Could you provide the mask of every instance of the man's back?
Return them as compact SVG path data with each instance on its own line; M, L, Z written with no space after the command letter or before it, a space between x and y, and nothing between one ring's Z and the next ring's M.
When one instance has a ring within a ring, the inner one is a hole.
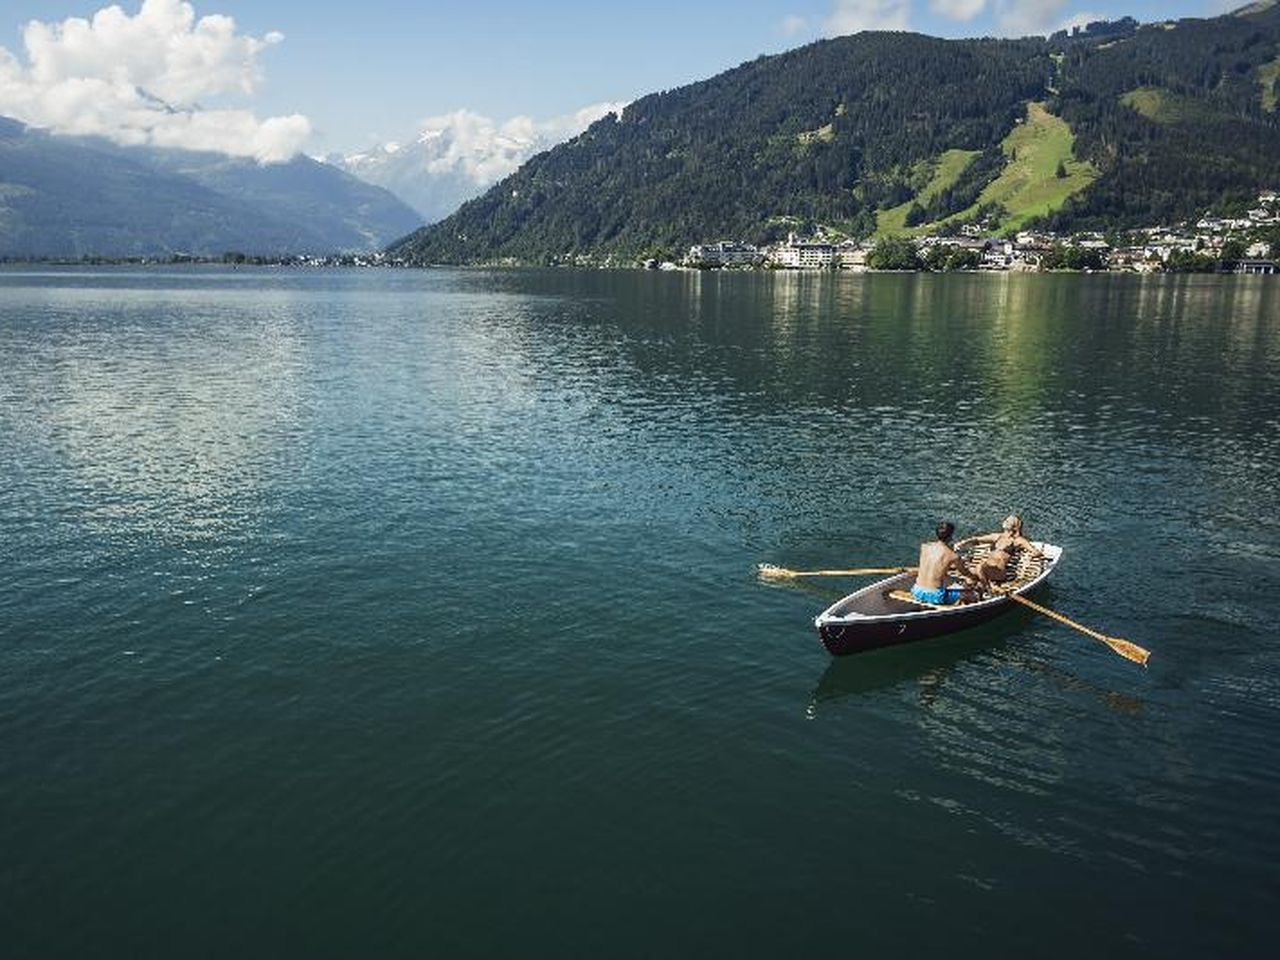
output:
M921 544L916 582L922 588L933 590L942 586L948 570L956 558L955 552L945 543L937 540Z

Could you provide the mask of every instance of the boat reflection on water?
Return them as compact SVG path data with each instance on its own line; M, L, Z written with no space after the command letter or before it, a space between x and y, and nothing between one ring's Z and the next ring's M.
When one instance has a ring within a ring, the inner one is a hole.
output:
M1016 613L1004 618L998 626L984 626L956 635L899 647L888 647L850 657L832 657L812 693L806 714L811 719L816 718L819 705L850 697L888 690L913 682L918 685L921 705L930 706L957 665L986 653L997 652L1019 633L1015 618L1025 622L1031 618L1027 615Z

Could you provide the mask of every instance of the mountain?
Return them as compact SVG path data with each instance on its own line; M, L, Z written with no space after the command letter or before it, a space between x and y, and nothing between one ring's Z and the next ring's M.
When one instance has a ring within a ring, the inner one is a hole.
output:
M392 194L303 156L285 164L267 165L220 155L115 145L102 140L53 136L0 117L0 257L219 255L232 249L251 254L322 253L377 250L421 224L421 218Z
M461 204L483 192L493 180L478 181L465 165L449 157L449 149L439 135L407 145L389 143L359 154L326 156L323 161L365 182L385 188L411 206L427 224L438 221L458 209ZM530 149L512 164L512 170L536 151Z
M1196 215L1211 206L1236 203L1280 182L1280 120L1275 109L1280 58L1280 13L1273 4L1218 18L1145 25L1126 19L1044 38L944 40L908 33L859 33L752 61L705 81L644 97L575 138L538 156L446 220L416 232L390 251L407 262L546 261L579 255L632 254L655 248L676 251L691 243L726 236L761 242L818 222L854 235L939 228L977 219L998 230L1036 223L1060 227L1120 227Z
M148 150L148 161L158 170L180 175L226 198L249 205L287 223L298 233L298 239L280 249L286 252L313 251L376 251L420 226L424 220L414 210L389 191L302 155L284 164L261 164L247 158L231 158L219 154Z
M386 188L418 211L427 223L435 222L454 212L462 203L482 193L495 182L513 172L532 156L582 132L591 122L625 105L620 103L596 103L564 116L538 122L528 117L515 117L502 122L464 109L426 120L413 141L387 143L355 155L330 154L324 161L364 181Z

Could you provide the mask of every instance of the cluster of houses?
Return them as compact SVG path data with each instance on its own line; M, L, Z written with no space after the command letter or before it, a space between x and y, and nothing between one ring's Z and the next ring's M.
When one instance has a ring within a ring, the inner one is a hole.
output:
M866 269L866 257L870 247L853 240L830 241L812 238L801 238L792 233L785 242L765 247L731 241L694 245L684 260L687 266L706 268L719 267L770 267L800 269Z
M1111 244L1102 233L1079 233L1066 236L1037 231L1021 231L1011 238L984 237L981 228L969 224L954 236L922 236L912 241L922 258L937 246L948 251L971 251L970 262L976 261L980 270L1035 271L1044 269L1049 252L1066 247L1093 252L1108 271L1150 273L1163 272L1177 253L1218 259L1229 240L1248 237L1261 228L1280 225L1280 196L1274 191L1263 191L1256 204L1243 218L1218 218L1207 215L1195 223L1130 232L1123 244ZM684 266L699 268L766 268L864 271L875 242L829 238L803 238L791 233L785 241L761 247L731 240L693 245L684 259ZM1236 273L1280 273L1275 259L1280 253L1265 242L1248 242L1233 260Z

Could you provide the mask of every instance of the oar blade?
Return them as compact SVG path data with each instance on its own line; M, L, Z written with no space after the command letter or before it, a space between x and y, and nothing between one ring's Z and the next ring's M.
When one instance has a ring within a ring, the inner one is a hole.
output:
M760 563L757 567L757 574L761 579L770 580L776 580L791 579L795 577L795 572L789 569L770 564Z
M1074 621L1017 593L1008 593L1009 598L1036 611L1106 644L1119 655L1144 666L1151 655L1148 650L1121 638L1107 636Z
M1115 637L1107 637L1103 641L1114 651L1121 656L1141 665L1145 666L1151 654L1148 650L1131 642Z

